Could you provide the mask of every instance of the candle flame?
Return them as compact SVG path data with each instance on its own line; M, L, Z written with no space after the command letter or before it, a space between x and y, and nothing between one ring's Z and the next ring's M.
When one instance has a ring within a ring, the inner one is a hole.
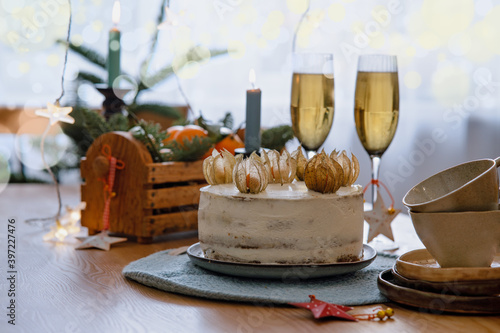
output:
M255 84L256 78L255 70L253 69L251 69L249 73L249 80L252 86L252 88L255 88Z
M112 11L112 21L114 25L118 25L118 24L120 20L120 15L121 9L120 2L117 0L115 0Z

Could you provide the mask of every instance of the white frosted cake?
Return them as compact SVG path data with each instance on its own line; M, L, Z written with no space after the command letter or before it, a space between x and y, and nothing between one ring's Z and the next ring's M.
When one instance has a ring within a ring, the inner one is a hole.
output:
M200 245L207 258L252 263L281 263L294 264L343 262L359 260L362 255L363 241L363 194L361 185L354 185L340 188L336 193L324 194L308 190L304 182L295 182L287 184L269 184L265 191L257 194L240 193L234 184L211 185L201 189L198 222Z

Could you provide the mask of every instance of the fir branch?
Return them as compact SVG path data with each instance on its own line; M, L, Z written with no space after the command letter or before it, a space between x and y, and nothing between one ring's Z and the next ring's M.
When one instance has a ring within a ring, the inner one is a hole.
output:
M78 46L70 42L68 46L69 46L69 49L90 61L92 63L101 68L106 69L107 65L107 62L105 57L99 53L82 45ZM62 40L57 40L57 43L64 45L67 45L66 41Z
M134 100L134 104L139 94L144 90L146 90L153 87L157 84L161 82L169 77L174 73L173 68L171 65L167 65L154 74L148 76L144 75L143 78L139 84L136 96ZM186 64L184 63L181 65L183 66Z
M143 120L139 120L133 112L129 112L129 116L134 120L137 125L129 130L133 135L137 139L143 143L146 146L152 157L154 162L162 162L163 158L159 152L162 146L162 142L166 137L166 131L162 132L160 124L155 123L147 122Z
M213 145L212 140L208 137L203 137L195 136L190 140L185 137L182 143L175 141L171 141L165 146L169 151L161 155L164 161L195 161L201 159L208 151Z
M98 113L94 111L86 109L81 109L84 117L84 126L88 131L91 136L95 141L98 137L103 134L112 131L105 119L105 118Z
M282 149L289 140L293 139L294 135L291 126L286 125L279 126L264 130L261 135L261 146L264 148L273 149L281 151Z
M234 124L234 119L231 113L230 112L226 112L225 116L220 120L221 125L230 129L232 129L232 128Z
M155 73L151 75L144 75L144 77L138 86L138 90L134 102L142 91L153 87L169 77L174 74L174 70L172 65L167 65ZM178 70L182 69L188 62L195 61L202 61L207 59L205 55L201 52L201 48L199 46L195 46L188 51L184 57L184 59L177 67ZM210 57L213 58L227 53L227 50L210 50ZM143 67L142 70L146 70Z
M158 115L164 117L170 118L176 120L181 118L180 112L175 108L170 106L157 103L146 103L144 104L133 104L127 107L127 110L136 114L140 114L142 112L147 111Z
M108 119L107 123L109 127L112 131L128 131L130 126L129 125L129 121L127 117L120 113L115 113Z
M105 80L98 76L93 74L94 73L84 72L80 71L77 76L77 79L89 82L93 84L104 83L105 81Z

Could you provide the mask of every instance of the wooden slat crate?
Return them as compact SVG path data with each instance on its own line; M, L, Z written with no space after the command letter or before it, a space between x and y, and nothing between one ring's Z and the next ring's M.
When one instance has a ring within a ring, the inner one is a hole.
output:
M89 229L89 233L93 234L103 229L103 216L105 202L104 189L104 183L99 180L100 175L96 160L102 155L103 145L109 145L112 155L126 164L123 170L116 170L115 182L113 189L116 195L111 201L110 208L110 232L138 237L137 242L146 243L153 241L153 237L180 231L197 230L197 210L200 196L199 189L206 185L202 170L202 161L188 162L174 162L154 163L146 147L126 132L113 132L102 135L93 142L81 164L81 174L84 182L81 188L81 197L87 204L85 209L82 213L82 225Z

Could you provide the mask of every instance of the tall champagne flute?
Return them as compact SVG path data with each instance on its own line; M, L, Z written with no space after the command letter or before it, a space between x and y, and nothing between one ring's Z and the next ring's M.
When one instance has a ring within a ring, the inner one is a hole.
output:
M378 194L378 187L376 183L378 180L381 157L390 144L393 138L397 127L399 115L399 88L398 79L397 60L396 56L390 55L360 55L358 62L358 70L356 83L355 102L355 111L354 111L357 134L363 146L370 156L372 168L372 179L375 180L372 190L372 204L376 201Z
M306 151L309 159L313 156L324 142L329 134L332 125L334 113L334 89L333 66L333 54L305 53L295 53L293 56L293 69L291 103L291 117L294 134L300 142L302 146Z

